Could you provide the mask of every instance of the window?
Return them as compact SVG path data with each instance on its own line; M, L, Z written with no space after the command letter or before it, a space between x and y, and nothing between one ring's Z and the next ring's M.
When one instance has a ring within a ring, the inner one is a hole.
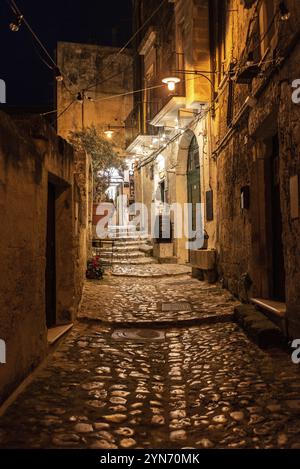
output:
M194 136L192 140L189 148L188 159L188 172L193 171L199 168L200 167L199 156L199 148L196 137Z
M268 49L271 45L273 37L275 32L274 21L275 17L274 8L274 0L264 0L261 4L259 11L259 45L262 58Z
M159 183L160 189L160 201L164 203L165 201L165 180L163 180Z

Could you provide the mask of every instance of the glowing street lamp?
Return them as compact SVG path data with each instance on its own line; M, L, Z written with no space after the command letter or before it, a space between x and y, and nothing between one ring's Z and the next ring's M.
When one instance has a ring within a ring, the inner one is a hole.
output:
M57 67L54 68L54 73L56 81L58 82L62 82L64 79L64 78L59 68Z
M108 139L111 139L114 133L114 131L112 130L110 126L107 127L109 128L105 131L104 132L104 133Z
M169 91L175 91L176 85L177 84L181 81L180 78L176 77L167 77L163 79L162 78L162 82L166 84L167 84Z
M16 19L18 20L15 22L11 22L9 26L10 30L13 32L18 32L20 28L23 21L23 15L18 15Z

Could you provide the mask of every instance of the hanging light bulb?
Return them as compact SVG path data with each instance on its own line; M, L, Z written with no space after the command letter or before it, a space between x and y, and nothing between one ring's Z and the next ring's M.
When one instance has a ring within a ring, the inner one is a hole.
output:
M114 133L115 132L111 129L110 125L109 125L107 130L105 131L104 132L104 133L108 139L111 139Z
M176 77L167 77L163 79L162 78L162 82L166 84L167 84L169 91L175 91L176 85L177 84L181 81L180 78Z
M55 67L54 70L55 78L57 82L61 82L65 79L64 78L58 67Z
M18 32L22 23L23 19L23 15L18 15L17 17L17 21L15 22L11 22L9 26L10 30L13 32Z
M283 21L287 21L290 17L290 12L287 7L284 1L281 1L279 5L280 19Z

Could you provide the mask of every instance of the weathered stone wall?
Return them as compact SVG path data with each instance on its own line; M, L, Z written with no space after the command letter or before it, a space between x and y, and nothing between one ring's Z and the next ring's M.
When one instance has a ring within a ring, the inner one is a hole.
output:
M84 155L77 155L63 139L56 137L55 132L36 116L16 116L12 117L0 112L0 207L1 225L0 248L1 263L0 284L0 338L5 340L7 349L7 363L0 366L0 402L2 402L27 374L40 363L47 353L47 338L45 296L45 283L48 179L54 183L57 191L56 208L56 256L57 324L67 323L75 319L86 265L86 252L88 241L87 208L88 184L85 178L78 184L79 208L82 216L76 232L75 207L75 185L74 176L79 169L79 160L87 170L89 164Z
M252 296L271 298L270 278L272 274L270 226L271 209L268 197L268 178L266 170L269 156L267 145L267 140L278 134L279 141L279 168L281 211L283 226L282 236L285 266L287 315L289 322L289 331L292 336L300 329L300 299L299 295L300 271L299 218L291 219L290 178L295 175L300 175L299 168L299 125L300 107L292 102L292 91L291 82L299 77L300 39L297 33L299 29L300 5L296 2L287 2L291 13L289 21L280 21L279 14L275 18L274 26L275 30L269 54L264 59L263 72L262 76L254 79L250 85L234 84L233 117L230 127L227 125L228 109L228 91L225 83L224 93L219 89L220 96L213 128L214 136L213 140L218 170L218 234L217 243L220 275L230 290L244 300ZM238 10L232 32L230 27L227 33L227 50L231 50L232 36L236 45L235 58L240 61L246 39L247 27L254 10L256 1L252 9L246 10L236 1L232 1L230 7ZM250 209L241 210L241 187L250 186ZM258 101L250 106L244 105L247 95L251 95ZM278 2L274 0L274 11L278 11ZM272 62L272 57L278 58L276 65ZM248 282L247 275L253 283Z
M58 134L67 139L70 132L94 125L105 138L104 132L108 125L115 126L112 142L116 145L116 149L123 157L125 146L125 138L124 121L132 109L132 103L133 99L131 94L110 98L114 95L121 95L132 91L133 87L131 51L127 50L117 56L118 49L111 47L63 42L59 42L57 48L57 58L58 64L65 76L65 81L57 84L57 93L58 127ZM82 104L77 99L77 94L85 90L85 98ZM61 115L60 114L70 105L69 109Z

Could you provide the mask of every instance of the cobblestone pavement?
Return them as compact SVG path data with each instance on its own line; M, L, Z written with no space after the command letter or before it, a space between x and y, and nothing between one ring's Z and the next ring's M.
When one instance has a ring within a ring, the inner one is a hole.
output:
M264 352L251 342L237 325L231 322L187 326L170 323L163 328L157 321L152 327L137 323L124 329L113 323L80 321L49 358L44 368L37 373L32 382L0 419L0 448L91 448L98 449L131 448L300 448L300 378L299 367L293 364L285 352L278 350ZM100 309L107 303L107 309L117 308L110 318L113 322L128 308L127 319L132 322L146 317L159 319L157 304L165 300L169 302L180 301L199 305L196 311L215 311L216 317L222 309L229 313L235 303L230 295L216 286L208 285L185 276L178 278L154 279L150 281L144 279L108 278L102 283L87 282L83 310L105 319ZM131 302L128 290L131 284Z
M114 323L118 322L127 323L137 322L141 323L193 321L200 320L204 321L215 317L219 320L223 318L232 319L233 307L237 303L227 291L215 285L210 285L192 278L186 274L178 278L168 277L161 279L139 279L106 277L100 286L97 281L87 282L85 286L82 305L81 304L80 318L96 319L101 321Z
M131 339L119 340L112 337L113 329L97 325L79 324L54 354L47 366L7 412L0 422L0 447L63 448L95 448L102 449L125 448L300 448L300 384L298 368L291 364L286 356L279 352L272 358L252 344L235 324L219 324L185 328L171 328L163 331L158 340L135 341Z

